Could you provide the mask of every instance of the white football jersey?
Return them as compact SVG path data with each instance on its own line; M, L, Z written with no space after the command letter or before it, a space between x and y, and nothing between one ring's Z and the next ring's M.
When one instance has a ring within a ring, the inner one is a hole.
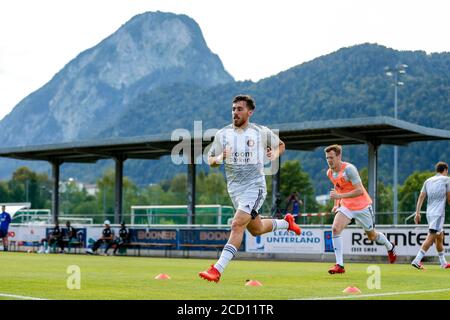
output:
M450 192L450 178L446 176L440 174L436 174L436 175L426 180L423 185L421 192L425 192L427 195L427 208L426 215L431 216L445 215L445 207L447 199L447 192Z
M225 170L227 181L227 185L229 193L238 192L249 186L255 186L266 190L264 171L264 164L269 161L266 156L267 147L278 148L280 140L276 134L267 127L251 123L244 129L235 128L233 124L228 125L217 132L213 143L208 155L211 156L217 156L226 148L231 149L231 154L225 161Z

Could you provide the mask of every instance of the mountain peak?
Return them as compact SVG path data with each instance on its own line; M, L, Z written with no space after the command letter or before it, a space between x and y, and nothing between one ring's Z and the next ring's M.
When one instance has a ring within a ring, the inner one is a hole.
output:
M202 70L201 74L197 71L195 76L200 76L201 80L196 82L203 86L212 86L232 81L234 80L224 69L217 55L213 54L207 46L197 23L188 16L162 12L146 12L133 17L110 36L104 40L98 45L86 51L79 56L87 57L81 61L81 65L90 65L85 61L101 55L102 59L95 60L95 67L100 79L115 89L122 89L153 73L176 68ZM152 87L159 86L158 81L153 84L149 83Z
M202 88L206 88L234 81L233 77L225 70L218 56L208 48L198 24L188 16L161 12L146 12L133 17L112 34L95 46L81 53L60 71L44 86L21 101L0 124L3 145L24 145L72 141L94 136L106 125L113 121L127 110L127 105L138 96L159 87L180 83L192 84ZM23 132L22 125L24 121L33 124L28 134L16 135L17 129Z

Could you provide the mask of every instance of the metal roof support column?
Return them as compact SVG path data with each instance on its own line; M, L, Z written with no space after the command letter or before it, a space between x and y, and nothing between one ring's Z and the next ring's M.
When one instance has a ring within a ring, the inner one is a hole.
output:
M187 149L189 150L187 159L188 161L187 186L187 224L195 224L196 212L196 170L196 164L202 164L203 154L202 142L203 140L203 134L201 124L202 123L198 121L194 121L194 134Z
M378 151L379 145L369 142L368 145L368 155L369 153L368 162L368 192L373 201L372 206L374 213L376 213L377 209L377 174L378 176L377 169Z
M53 183L52 192L52 209L53 223L57 223L59 216L59 193L60 171L60 166L62 162L58 160L54 160L56 161L51 161L52 171L52 179Z
M115 198L114 221L115 224L119 224L122 219L123 205L123 164L126 159L121 155L114 157L115 165Z
M189 157L187 179L187 224L195 224L195 208L196 186L196 165L193 156L193 150L191 150L191 156Z

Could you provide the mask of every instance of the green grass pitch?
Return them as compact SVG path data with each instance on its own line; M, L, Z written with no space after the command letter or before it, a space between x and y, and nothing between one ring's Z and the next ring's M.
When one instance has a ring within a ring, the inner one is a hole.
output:
M338 299L441 299L450 300L450 269L442 270L435 264L428 264L425 271L417 270L406 264L379 264L347 263L345 275L330 275L326 272L332 263L269 261L253 261L235 260L230 263L219 283L211 283L199 278L198 273L214 263L215 259L195 259L100 256L63 254L1 253L0 255L0 272L1 278L0 299L16 299L22 297L53 299L87 300L110 299L124 300L129 299L164 300L275 300L327 298ZM68 278L72 275L66 271L71 264L80 267L80 289L67 289ZM379 266L381 289L368 289L368 278L375 274L368 272L368 266ZM350 295L342 292L348 286L357 286L363 293ZM264 285L260 287L244 286L247 280L257 280ZM171 280L154 280L155 275L165 273L170 275Z

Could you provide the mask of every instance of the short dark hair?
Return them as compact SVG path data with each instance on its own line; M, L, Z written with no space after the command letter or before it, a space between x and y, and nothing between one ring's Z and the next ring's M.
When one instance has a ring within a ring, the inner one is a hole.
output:
M446 170L448 170L448 164L444 162L441 161L439 162L435 165L436 172L441 173L442 173Z
M235 96L232 102L233 104L238 102L241 101L245 101L247 106L250 110L254 110L256 108L256 104L253 98L249 95L239 95Z
M342 154L342 147L340 145L336 144L332 145L331 145L325 148L324 151L327 153L331 151L335 151L335 153L337 156Z

